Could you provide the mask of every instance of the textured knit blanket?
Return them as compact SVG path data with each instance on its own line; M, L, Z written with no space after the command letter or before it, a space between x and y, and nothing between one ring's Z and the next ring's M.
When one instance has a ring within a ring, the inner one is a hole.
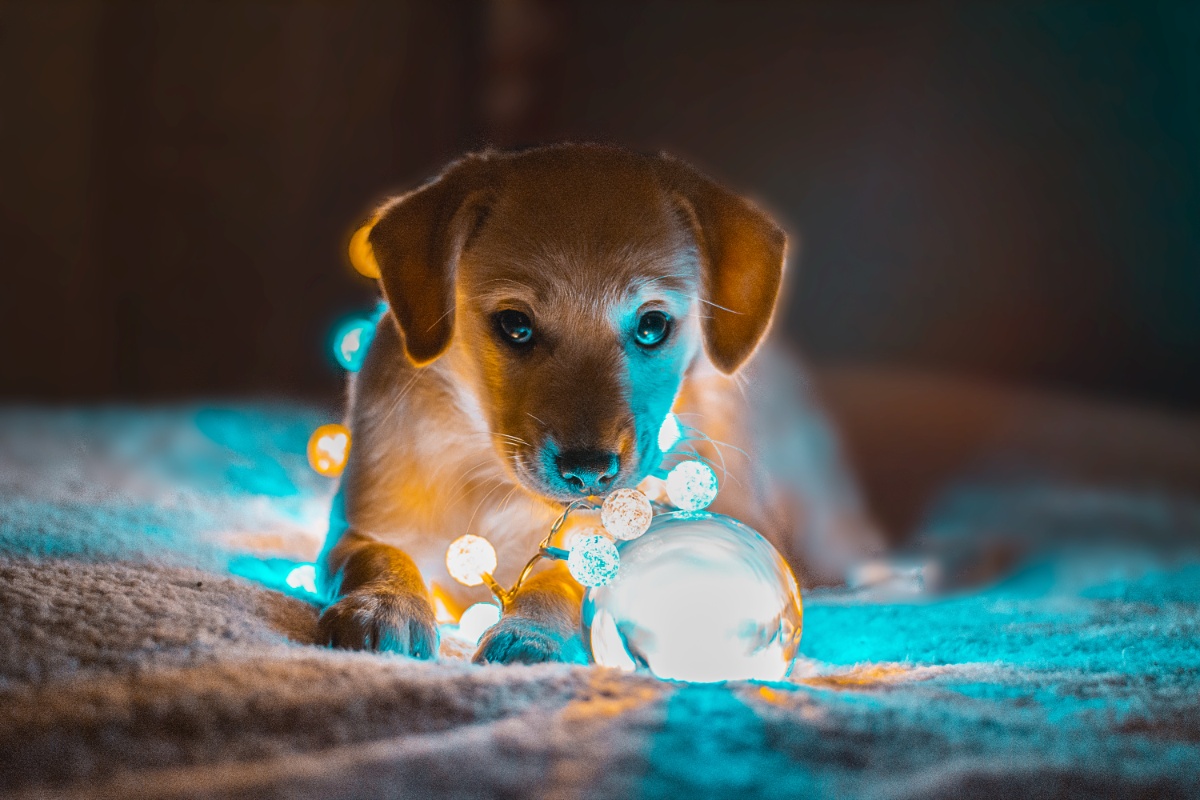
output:
M1200 795L1200 423L1143 412L1029 411L981 463L964 465L925 514L919 545L895 561L927 569L930 588L917 594L894 588L807 593L801 659L788 682L691 685L581 666L475 666L447 655L433 662L331 650L314 644L317 608L278 576L319 552L333 485L307 468L304 452L309 431L335 416L303 405L196 405L187 407L0 411L0 795L24 798L262 797L659 798L1183 797ZM1096 459L1135 467L1124 484L1096 475ZM1155 480L1155 470L1170 472L1170 486Z

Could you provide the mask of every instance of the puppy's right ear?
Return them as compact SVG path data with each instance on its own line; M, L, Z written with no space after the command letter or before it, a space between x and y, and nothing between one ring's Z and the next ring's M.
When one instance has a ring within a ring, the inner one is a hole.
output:
M415 365L422 366L434 360L446 350L452 337L455 323L455 278L459 257L466 242L486 211L489 161L486 155L470 155L453 164L438 177L415 191L388 201L379 210L366 237L370 252L378 268L381 285L394 319L402 334L406 354Z

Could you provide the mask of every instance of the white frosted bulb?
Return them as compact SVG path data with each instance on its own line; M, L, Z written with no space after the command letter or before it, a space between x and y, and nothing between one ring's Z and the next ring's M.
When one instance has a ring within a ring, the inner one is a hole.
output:
M446 554L446 566L451 576L460 583L467 586L475 586L483 583L483 575L492 573L497 567L497 555L491 543L483 537L467 534L453 541L448 548Z
M674 413L668 412L662 424L658 433L658 445L661 451L666 452L670 450L683 436L681 428L678 419Z
M696 511L704 509L711 504L717 495L718 485L716 475L708 465L698 461L685 461L675 466L670 472L666 480L667 494L672 504L684 511Z
M632 540L642 535L649 527L653 514L653 509L646 495L636 489L622 488L609 494L602 505L601 514L601 521L604 527L612 536L622 540Z
M616 575L619 569L620 558L614 543L605 536L594 534L581 537L574 542L567 563L571 575L581 584L588 587L596 587L608 584Z
M311 594L317 594L315 565L311 564L301 564L290 571L286 578L286 584L292 588L302 589Z

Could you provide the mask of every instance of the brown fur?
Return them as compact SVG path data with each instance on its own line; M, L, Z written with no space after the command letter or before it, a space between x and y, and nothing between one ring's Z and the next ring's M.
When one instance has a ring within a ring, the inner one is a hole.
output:
M637 484L659 464L658 428L669 409L713 440L691 443L725 475L716 510L738 516L778 544L808 582L837 580L850 559L874 548L876 539L838 462L836 443L811 402L799 367L768 352L750 360L770 323L783 272L786 236L765 213L677 160L597 146L564 145L527 152L469 155L422 188L385 204L378 213L368 238L392 314L382 319L362 370L352 382L350 420L354 438L323 563L334 602L321 618L326 638L335 645L395 650L422 657L437 652L431 589L454 608L488 596L450 581L442 561L448 541L468 532L485 535L498 547L501 583L512 580L573 492L563 465L577 453L604 453L614 460L611 488ZM481 643L476 659L495 661L574 659L582 654L574 638L581 590L560 566L538 574ZM647 310L660 310L672 319L671 336L657 349L638 346L630 330ZM504 309L524 312L534 321L534 344L518 349L498 335L495 314Z

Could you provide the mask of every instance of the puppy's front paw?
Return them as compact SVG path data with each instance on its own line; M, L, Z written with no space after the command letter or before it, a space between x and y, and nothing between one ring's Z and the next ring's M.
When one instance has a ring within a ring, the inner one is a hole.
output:
M587 663L578 634L566 635L531 620L519 617L509 617L503 619L485 633L473 658L474 663L529 664L550 662Z
M418 594L393 588L381 589L364 588L348 594L326 609L321 616L319 623L322 640L334 647L350 649L386 651L423 659L432 658L438 651L438 631L433 608L427 598Z

